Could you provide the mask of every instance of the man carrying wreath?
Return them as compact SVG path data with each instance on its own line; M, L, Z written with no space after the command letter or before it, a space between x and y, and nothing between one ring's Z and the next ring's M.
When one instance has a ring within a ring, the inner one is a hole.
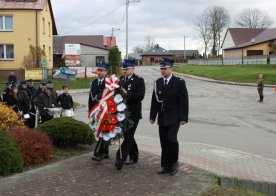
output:
M126 103L128 110L130 113L130 118L133 122L133 127L124 131L124 140L120 148L117 152L116 159L115 167L116 166L118 170L121 170L127 159L129 154L129 160L125 165L130 165L138 162L139 151L138 150L137 144L134 138L134 135L140 119L142 119L142 101L145 95L145 86L144 79L134 74L134 67L135 65L134 60L125 60L122 64L122 68L124 75L120 77L120 85L123 96L127 99Z
M98 64L97 71L98 79L93 80L90 85L89 99L88 102L89 107L89 111L95 106L102 97L102 94L105 88L105 80L107 72L108 66L109 68L108 64L102 62ZM99 139L94 150L94 155L92 158L92 160L96 161L100 161L103 159L109 158L109 144L101 138L99 138Z

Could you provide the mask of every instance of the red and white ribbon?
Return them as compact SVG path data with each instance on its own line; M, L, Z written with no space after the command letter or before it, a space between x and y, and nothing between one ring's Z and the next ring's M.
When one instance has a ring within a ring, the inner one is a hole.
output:
M89 111L88 118L96 118L95 114L96 114L102 109L101 115L98 120L96 128L97 136L98 138L100 134L99 128L101 124L102 120L104 116L107 112L108 111L108 107L106 103L106 100L113 96L115 92L114 91L119 87L118 82L119 84L119 79L114 75L113 74L110 78L106 78L105 81L105 88L100 101Z

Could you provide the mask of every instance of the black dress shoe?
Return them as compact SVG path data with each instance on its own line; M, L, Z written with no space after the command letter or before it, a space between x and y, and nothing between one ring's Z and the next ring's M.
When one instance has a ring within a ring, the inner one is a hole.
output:
M171 176L175 175L178 171L178 163L174 163L176 164L173 164L172 168L171 166L170 174Z
M99 156L93 156L92 159L93 161L97 161L97 162L101 161L101 157Z
M117 162L116 161L115 166L117 169L117 170L121 170L123 166L123 163L119 162Z
M169 172L169 170L167 168L163 167L156 173L161 174L165 174Z
M124 164L128 165L132 165L138 162L139 161L130 159L129 161Z

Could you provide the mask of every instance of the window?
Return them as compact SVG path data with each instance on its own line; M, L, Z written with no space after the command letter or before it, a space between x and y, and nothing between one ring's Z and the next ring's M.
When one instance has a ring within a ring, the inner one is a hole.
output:
M42 31L44 35L45 33L45 18L42 18Z
M14 58L14 46L12 45L6 45L0 44L0 60L13 60Z
M0 31L13 31L13 16L0 16Z

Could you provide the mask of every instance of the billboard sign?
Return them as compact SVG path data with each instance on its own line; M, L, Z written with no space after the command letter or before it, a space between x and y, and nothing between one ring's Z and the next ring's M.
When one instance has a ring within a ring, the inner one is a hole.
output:
M81 66L81 57L77 55L69 55L65 56L65 65L68 67L77 67Z
M65 44L65 55L81 55L81 49L80 44Z

